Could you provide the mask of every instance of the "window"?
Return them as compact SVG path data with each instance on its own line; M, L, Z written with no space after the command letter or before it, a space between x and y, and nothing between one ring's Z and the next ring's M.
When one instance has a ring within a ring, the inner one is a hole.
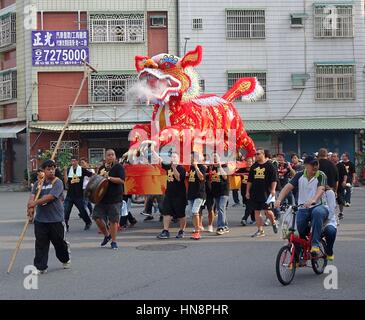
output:
M266 101L266 72L228 72L228 88L226 89L230 89L235 83L238 79L245 77L256 77L263 88L265 92L265 94L259 99L256 101Z
M79 141L77 140L72 140L70 141L62 141L58 150L58 153L64 152L67 153L71 153L73 157L79 158ZM55 148L57 144L57 141L50 141L50 151L53 151Z
M140 43L145 41L145 29L144 14L94 14L96 15L90 15L89 29L90 27L90 42L97 43L119 43L117 42L126 43Z
M244 39L265 38L265 10L248 10L226 10L226 25L227 39Z
M354 28L353 7L352 5L344 4L330 4L332 5L324 4L318 4L314 6L314 37L319 38L331 38L336 37L341 38L354 36Z
M352 99L356 99L355 90L355 65L343 64L345 65L336 65L322 64L318 63L320 64L316 64L316 99L321 100L331 100Z
M201 89L201 92L204 93L205 91L205 80L204 79L200 79L199 81L199 85Z
M123 74L117 75L113 74L105 75L91 75L91 101L95 103L100 102L127 102L127 92L131 87L137 80L137 75L133 74Z
M0 47L4 47L16 43L16 14L14 13L9 13L0 17Z
M92 165L99 165L101 162L105 157L105 149L103 148L89 148L88 151L88 155L89 163Z
M201 18L194 18L192 21L192 29L195 30L202 30L203 28L203 19Z
M17 98L17 72L13 70L11 71L0 72L0 101L12 100Z
M155 16L150 16L150 25L151 27L160 28L166 28L167 26L167 17L164 15L153 15Z

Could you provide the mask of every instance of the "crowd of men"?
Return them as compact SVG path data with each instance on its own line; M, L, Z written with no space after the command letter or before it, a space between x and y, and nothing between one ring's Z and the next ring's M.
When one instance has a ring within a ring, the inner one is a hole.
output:
M65 167L62 175L52 160L45 161L39 171L39 179L44 175L44 180L39 199L35 200L39 180L34 184L28 204L28 215L33 219L35 206L37 208L34 220L36 241L36 253L34 264L40 273L46 272L50 242L54 245L57 257L67 269L70 265L69 248L63 229L70 230L69 221L73 204L78 208L80 218L85 222L84 231L89 230L93 219L99 230L104 236L101 246L105 246L110 242L111 249L118 250L117 235L119 229L135 225L137 221L131 213L131 196L124 195L125 170L122 163L117 160L114 150L110 149L106 151L104 164L95 171L91 169L86 159L72 159L70 167ZM316 229L312 251L316 252L321 230L326 220L331 220L328 209L323 206L322 197L326 195L329 208L333 207L332 194L337 200L340 209L338 219L344 219L343 209L351 205L351 189L356 180L355 166L349 159L349 154L343 153L341 162L337 153L329 154L326 149L320 149L315 156L308 155L304 160L295 154L291 155L291 162L286 162L283 152L273 156L266 150L258 148L254 158L245 159L246 166L237 170L234 174L241 177L241 193L244 210L241 222L243 226L256 223L257 231L251 236L255 238L265 236L264 226L272 225L273 231L277 233L282 203L303 205L302 217L298 216L300 232L305 234L308 220L312 222ZM163 228L156 238L169 239L171 222L178 222L179 228L176 238L184 238L186 234L187 216L192 219L193 229L190 239L199 240L203 231L203 213L206 208L208 215L207 232L214 232L214 223L216 219L216 234L220 236L230 231L227 216L228 201L230 192L228 166L220 162L219 154L214 154L210 157L196 152L192 154L189 170L179 163L180 155L173 152L169 163L165 163L153 149L153 154L167 173L167 187L164 195L150 195L146 197L144 214L146 221L153 219L152 209L157 202ZM95 173L109 180L109 187L101 202L94 206L83 196L89 180ZM329 256L333 254L332 250L335 237L335 231L327 227L330 241ZM233 190L234 206L239 204L238 190ZM261 211L266 215L266 222L261 218ZM64 185L68 191L64 199Z

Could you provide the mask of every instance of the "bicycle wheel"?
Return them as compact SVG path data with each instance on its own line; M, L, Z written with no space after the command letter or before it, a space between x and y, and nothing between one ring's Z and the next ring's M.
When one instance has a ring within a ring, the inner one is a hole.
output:
M327 265L327 257L324 249L326 244L325 244L323 240L321 240L320 247L320 251L321 251L317 257L316 258L312 258L311 261L313 271L318 275L323 274L324 271Z
M296 266L295 259L293 264L291 264L291 258L292 256L291 247L288 245L281 248L278 253L276 261L276 271L277 277L280 283L285 286L285 285L289 285L292 281L294 277L296 269Z

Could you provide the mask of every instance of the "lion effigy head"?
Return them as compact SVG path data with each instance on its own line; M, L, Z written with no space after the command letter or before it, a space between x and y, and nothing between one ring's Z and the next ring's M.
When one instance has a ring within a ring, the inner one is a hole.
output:
M146 86L149 97L138 97L151 102L161 104L168 102L172 96L184 101L188 101L195 98L200 95L201 89L199 83L199 77L197 72L192 68L200 64L202 57L202 46L197 46L194 50L189 52L182 58L176 56L171 54L159 54L152 57L138 56L135 57L135 64L136 68L139 73L138 78Z

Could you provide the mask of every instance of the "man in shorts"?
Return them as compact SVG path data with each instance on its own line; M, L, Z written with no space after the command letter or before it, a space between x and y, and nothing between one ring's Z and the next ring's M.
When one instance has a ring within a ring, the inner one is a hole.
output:
M109 185L106 193L101 202L95 205L93 213L93 218L101 231L104 235L104 239L100 245L103 247L111 240L111 248L114 250L118 250L116 239L119 221L119 217L122 203L122 197L124 189L125 173L123 166L117 162L116 156L114 150L108 149L105 156L105 164L100 167L98 171L98 174L103 176L108 179ZM109 231L105 223L106 220L110 222Z
M265 152L263 148L258 148L256 154L256 161L251 167L248 180L246 192L246 198L251 201L253 208L255 211L255 218L258 229L256 233L251 236L254 237L262 237L266 235L263 229L263 222L260 214L263 209L266 215L270 220L273 227L274 233L278 233L278 227L273 212L269 208L267 202L269 196L274 197L277 183L277 176L275 167L265 157Z

